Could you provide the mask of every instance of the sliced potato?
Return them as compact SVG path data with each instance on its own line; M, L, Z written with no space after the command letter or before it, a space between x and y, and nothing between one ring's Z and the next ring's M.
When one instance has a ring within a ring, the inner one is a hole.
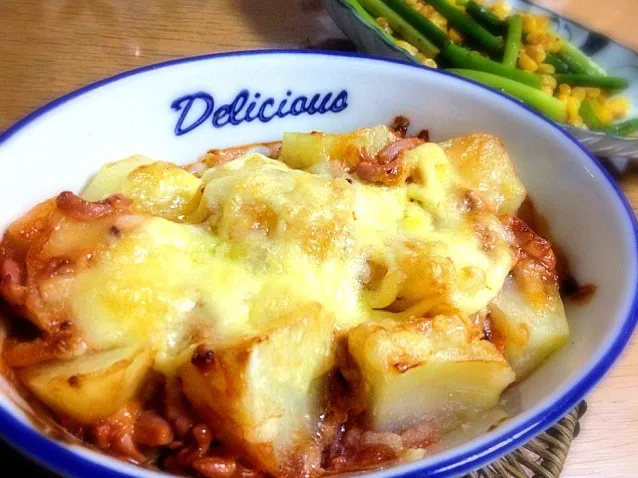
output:
M103 165L81 194L82 198L88 201L98 201L104 199L110 195L118 193L122 193L122 189L125 178L134 170L139 166L152 164L156 161L146 156L135 155L124 159Z
M133 200L133 208L135 212L150 214L172 220L180 220L195 211L199 205L201 180L192 174L174 164L153 160L144 156L135 155L117 162L110 163L102 167L80 196L84 199L90 201L102 200L112 194L121 193Z
M200 202L201 194L200 190L201 180L185 170L173 164L162 162L154 162L154 163L137 167L127 175L122 184L122 193L133 200L133 209L138 212L146 213L172 220L178 220L195 211Z
M297 169L307 169L320 163L327 166L333 161L346 168L355 167L360 161L360 151L364 151L371 156L375 156L384 146L400 138L389 127L380 125L372 128L362 128L346 134L335 134L314 132L310 133L284 133L280 155L280 159L291 167Z
M492 322L492 326L503 341L505 356L519 378L523 378L537 367L546 357L565 343L569 333L569 328L556 279L541 266L530 263L526 269L515 268L511 275L507 278L502 289L489 306Z
M220 432L225 440L243 449L245 453L265 470L276 474L284 468L296 446L311 436L313 427L318 421L325 392L325 376L332 364L334 315L328 313L318 304L309 304L290 314L281 314L286 323L268 333L231 347L208 352L196 351L192 361L184 366L181 372L185 395L214 429Z
M480 192L492 202L498 213L503 214L514 214L518 209L525 198L527 193L523 184L517 176L509 156L500 138L485 134L475 134L450 139L440 144L467 188Z
M72 360L47 363L27 368L19 372L20 379L36 396L55 411L85 424L92 424L113 414L129 400L134 397L152 364L150 349L123 348L88 354Z
M423 421L428 421L442 432L448 431L478 413L493 407L497 404L501 393L516 377L504 358L492 343L482 339L482 332L458 316L439 315L431 319L414 319L402 322L387 319L380 322L369 322L352 329L348 334L348 350L358 368L362 384L360 392L365 396L369 424L375 430L382 431L401 432Z

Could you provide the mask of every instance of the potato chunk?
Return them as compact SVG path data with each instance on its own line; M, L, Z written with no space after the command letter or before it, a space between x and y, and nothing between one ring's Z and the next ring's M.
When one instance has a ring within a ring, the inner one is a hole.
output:
M332 162L340 164L342 168L352 168L360 162L360 151L364 150L369 155L373 157L388 144L399 139L395 132L386 126L379 125L372 128L362 128L346 134L335 134L314 132L310 133L284 133L280 156L281 161L296 169L307 169L318 164L328 165Z
M107 164L100 169L97 174L82 193L82 198L89 201L95 201L103 199L112 194L121 193L133 200L133 211L141 213L149 214L172 220L182 220L199 206L201 195L200 188L201 180L192 174L174 164L157 161L138 155L115 162Z
M77 420L85 424L92 424L113 414L129 400L135 396L152 363L151 353L149 349L123 348L106 351L91 353L72 360L47 363L27 368L19 372L20 379L37 397L57 412Z
M110 195L118 193L122 193L122 189L124 181L131 172L140 166L152 164L154 160L148 157L140 155L135 155L124 159L106 164L100 168L98 172L89 183L80 196L87 201L98 201L104 199Z
M333 362L333 338L334 316L328 313L318 304L313 303L282 314L283 324L274 328L270 332L233 346L216 350L205 350L203 345L196 351L191 362L184 366L181 372L185 395L214 429L220 432L225 440L240 448L265 471L284 474L294 448L311 437L313 428L317 423L325 393L325 376Z
M503 340L505 356L519 379L533 371L546 357L565 343L569 333L569 329L556 278L539 264L530 261L525 268L517 267L506 280L502 289L489 306L492 322L492 326Z
M492 343L481 339L483 333L459 316L448 316L440 315L430 319L414 319L404 322L389 320L365 323L348 332L348 350L358 368L361 380L360 392L364 394L367 405L367 415L372 429L380 431L400 432L422 421L429 421L441 432L448 431L474 415L495 406L502 392L515 378L514 373L505 360Z
M498 213L503 214L513 214L517 211L527 194L524 186L517 176L509 156L500 138L484 134L474 134L450 139L440 144L467 188L481 193L492 202Z

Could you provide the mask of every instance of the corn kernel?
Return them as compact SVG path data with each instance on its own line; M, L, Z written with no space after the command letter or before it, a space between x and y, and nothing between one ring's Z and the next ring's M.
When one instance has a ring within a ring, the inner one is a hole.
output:
M553 76L549 75L541 75L541 85L548 86L549 86L553 89L555 89L557 85L557 81L556 80Z
M538 69L538 65L530 56L524 53L519 56L518 64L520 68L526 71L533 72Z
M571 92L571 87L567 84L563 83L558 86L558 89L561 94L565 94L569 95Z
M548 41L546 45L546 50L553 53L557 53L561 48L561 39L558 37L554 35L549 35L548 37Z
M550 18L545 15L537 15L536 17L536 21L538 28L542 31L546 31L550 24Z
M405 0L405 3L410 6L413 7L420 1L416 0Z
M430 19L436 26L444 30L448 29L447 28L447 19L440 14L439 12L435 11L432 15Z
M588 87L583 87L583 90L585 90L586 96L589 99L596 99L600 98L601 94L601 90L600 88Z
M387 32L388 34L392 34L393 33L387 21L384 17L380 17L376 19L376 23L383 28L383 30Z
M554 66L550 64L546 63L543 63L539 65L538 71L541 73L553 74L556 70Z
M398 40L394 43L401 48L407 51L410 55L415 56L418 54L418 50L412 45L406 42L401 40Z
M523 17L523 32L525 33L529 33L536 32L540 33L542 32L538 32L538 27L536 19L534 15L528 14Z
M492 3L491 8L492 13L498 17L499 19L503 20L510 14L511 10L511 6L506 2L502 0L497 0L493 5Z
M581 101L585 99L587 95L585 89L581 87L574 87L571 91L571 95Z
M527 45L525 48L526 53L537 63L541 63L545 60L546 56L545 50L543 46L539 44L533 45Z
M630 107L630 104L627 98L621 97L617 97L611 99L607 101L607 105L613 115L614 119L618 119L622 118L626 116Z
M462 43L463 39L463 38L459 32L453 28L450 28L448 34L448 35L453 42L459 44L457 43Z
M551 95L549 96L553 95L554 91L554 88L550 85L541 85L541 90L546 94Z
M544 35L540 32L533 31L535 32L530 32L526 34L525 39L527 44L537 44L542 42L544 37Z
M607 105L603 105L596 111L596 115L601 122L605 125L610 124L613 120L613 115L611 111Z
M424 65L433 68L437 68L437 64L435 60L429 58L425 58L420 62Z
M579 110L581 101L576 98L570 95L566 100L568 120L573 121L580 119Z
M569 97L569 95L564 93L559 93L557 97L560 101L566 104Z

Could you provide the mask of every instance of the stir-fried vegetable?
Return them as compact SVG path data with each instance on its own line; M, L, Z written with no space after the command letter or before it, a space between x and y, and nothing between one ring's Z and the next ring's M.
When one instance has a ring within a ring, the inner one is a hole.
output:
M490 4L477 0L345 0L365 20L370 23L387 38L392 38L394 42L423 64L434 67L440 65L455 73L508 93L556 121L617 135L632 135L638 133L638 119L613 124L627 115L630 104L625 98L608 96L627 87L629 82L623 78L611 76L576 46L553 31L549 17L528 12L510 12L510 7L502 1Z

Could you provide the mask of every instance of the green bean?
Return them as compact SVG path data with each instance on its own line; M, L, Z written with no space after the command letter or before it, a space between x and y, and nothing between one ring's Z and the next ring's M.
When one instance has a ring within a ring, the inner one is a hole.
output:
M569 65L570 69L573 73L578 73L602 76L607 75L607 72L583 52L574 45L565 39L561 37L561 42L560 57Z
M361 3L366 4L377 6L380 4L389 9L397 16L401 18L415 29L438 48L443 49L450 41L446 33L429 20L401 0L367 0Z
M466 12L475 20L493 34L500 35L505 29L506 23L485 7L477 3L473 0L469 0L466 7Z
M519 15L514 15L509 19L505 43L505 47L502 64L507 67L515 68L517 61L521 45L522 33L522 17Z
M426 37L383 2L379 0L358 0L366 10L376 17L381 17L385 18L391 28L403 39L415 47L426 56L433 58L439 53L439 49Z
M585 124L590 130L599 131L603 129L604 127L602 123L597 116L591 100L586 99L581 102L579 110L579 114Z
M557 74L559 73L553 75L558 83L565 83L574 86L596 87L599 88L613 90L621 90L627 88L629 84L628 80L620 77L583 74Z
M502 39L493 35L467 15L456 8L446 0L424 0L429 4L435 8L441 15L447 19L449 24L461 33L465 35L467 39L477 44L490 54L496 54L501 52L503 47L503 43Z
M375 18L366 11L360 3L356 0L344 0L361 18L365 22L379 32L386 40L392 44L394 44L396 40L383 28L377 23Z
M568 64L559 56L553 53L548 53L546 56L545 63L555 66L556 73L570 73L570 69Z
M480 71L496 75L516 81L537 89L541 89L541 79L539 75L508 67L500 63L481 56L482 55L451 43L443 50L443 55L446 60L455 67L463 69Z
M502 77L484 72L460 69L450 69L448 71L484 84L491 87L502 91L518 99L547 116L549 118L557 122L564 122L567 116L566 105L561 101L539 90L524 84Z
M617 136L634 136L638 131L638 118L633 118L623 122L608 126L604 130L606 133Z

